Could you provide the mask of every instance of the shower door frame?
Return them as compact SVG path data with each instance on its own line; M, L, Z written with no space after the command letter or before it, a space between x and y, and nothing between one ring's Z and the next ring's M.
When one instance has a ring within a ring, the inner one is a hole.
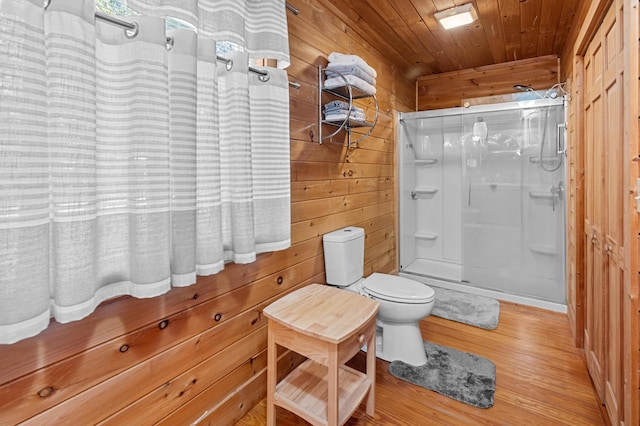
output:
M407 120L415 120L457 116L461 117L460 122L462 130L462 116L469 114L475 114L524 109L563 106L564 117L562 121L566 124L568 103L567 99L562 97L553 99L549 98L517 100L510 102L433 110L404 113L400 112L397 117L398 133L398 206L398 246L397 265L398 269L402 274L402 262L405 243L404 241L407 226L402 219L405 215L405 209L412 205L407 197L406 179L404 175L405 149L410 149L412 135L407 134L407 130L402 121ZM458 283L454 280L445 278L442 286L449 286L455 289L460 283L468 291L491 295L500 295L502 299L550 309L566 313L566 301L562 303L550 302L506 293L489 291L471 286L465 286L463 282ZM561 283L566 299L567 243L566 233L568 198L565 193L561 200L563 211L562 223L564 232L562 248L564 255L561 261L563 270ZM566 146L567 136L565 127L562 138L563 164L563 176L564 182L568 182L568 165ZM438 281L438 277L427 276L422 281L428 283L432 277ZM461 273L464 266L461 259Z

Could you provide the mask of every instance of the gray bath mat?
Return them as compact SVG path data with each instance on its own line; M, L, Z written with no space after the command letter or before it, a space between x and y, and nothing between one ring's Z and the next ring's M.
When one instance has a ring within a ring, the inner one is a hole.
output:
M497 329L500 308L500 304L497 300L477 295L455 291L438 287L432 286L435 293L436 300L431 315L451 320L486 329Z
M435 391L443 395L479 408L488 408L493 407L496 378L496 369L494 364L488 359L475 355L425 341L424 344L427 357L427 364L420 366L413 366L400 361L394 361L389 364L388 370L394 376L430 390Z

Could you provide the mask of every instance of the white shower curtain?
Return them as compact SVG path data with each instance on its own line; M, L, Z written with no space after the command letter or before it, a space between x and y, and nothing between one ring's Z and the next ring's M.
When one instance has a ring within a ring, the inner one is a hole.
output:
M40 0L3 0L0 4L0 210L0 343L11 343L36 334L48 325L50 316L63 323L88 316L101 301L117 296L154 297L174 287L194 284L197 275L219 273L226 261L251 262L259 252L284 249L290 245L289 205L288 92L286 72L268 68L269 82L257 80L247 74L249 53L274 57L262 47L246 48L247 53L237 53L230 71L216 62L215 41L206 34L180 30L173 32L173 48L168 51L164 20L158 17L135 16L140 31L133 36L119 27L95 20L94 0L53 0L45 13ZM279 61L288 62L288 49L279 51ZM210 5L232 3L220 0L206 2ZM284 9L283 2L266 2ZM250 30L241 40L251 41ZM286 36L286 26L276 31ZM272 127L259 126L268 120Z
M146 15L153 16L173 16L188 22L198 29L200 35L237 44L243 50L247 52L252 59L261 59L268 58L277 60L278 68L287 68L290 64L285 0L127 0L127 4L132 8Z

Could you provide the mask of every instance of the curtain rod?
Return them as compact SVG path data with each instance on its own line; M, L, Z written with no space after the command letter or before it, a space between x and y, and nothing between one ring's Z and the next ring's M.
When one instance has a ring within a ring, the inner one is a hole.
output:
M268 71L258 69L249 65L248 70L259 75L259 79L264 82L268 81L270 77ZM217 55L216 58L219 61L226 63L227 70L231 70L233 66L233 59L225 58L221 56ZM297 90L301 87L300 83L294 82L289 81L289 86Z
M286 8L291 11L294 15L299 15L300 12L299 9L287 2L286 3Z
M95 17L106 22L124 27L129 30L135 32L130 37L137 35L138 29L137 23L132 23L122 20L100 11L95 11ZM301 11L286 1L286 8L296 15L299 15L300 12ZM47 0L45 4L45 9L48 7L51 0Z
M94 16L98 19L108 23L122 27L125 29L125 33L128 38L133 38L138 34L139 28L138 24L135 22L128 22L102 12L96 11ZM249 71L258 74L261 81L265 82L269 80L269 75L267 71L257 69L253 67L249 66ZM233 64L232 60L217 55L216 58L219 61L226 62L228 71L232 68ZM170 49L173 45L174 41L173 37L169 36L167 38L167 48ZM300 83L294 82L289 82L289 86L297 90L300 90ZM295 10L290 9L297 15L298 14L297 9ZM49 2L46 3L45 10L48 5ZM287 8L289 8L289 4L287 2Z
M137 35L138 30L138 26L136 22L131 23L117 18L111 15L104 13L100 11L95 11L95 18L111 24L123 27L128 30L134 31L136 33L130 37Z
M264 70L260 70L256 68L249 66L248 68L250 72L252 72L259 75L259 79L264 82L268 81L270 77L268 72ZM233 66L233 60L217 55L216 58L218 61L225 62L227 70L231 70Z

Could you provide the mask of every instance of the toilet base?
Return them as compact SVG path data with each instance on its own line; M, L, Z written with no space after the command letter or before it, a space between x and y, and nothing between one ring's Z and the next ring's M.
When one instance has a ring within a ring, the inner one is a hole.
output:
M382 323L378 319L376 333L376 356L386 361L390 361L399 360L414 366L423 365L427 362L426 354L418 322L411 323L397 324Z

